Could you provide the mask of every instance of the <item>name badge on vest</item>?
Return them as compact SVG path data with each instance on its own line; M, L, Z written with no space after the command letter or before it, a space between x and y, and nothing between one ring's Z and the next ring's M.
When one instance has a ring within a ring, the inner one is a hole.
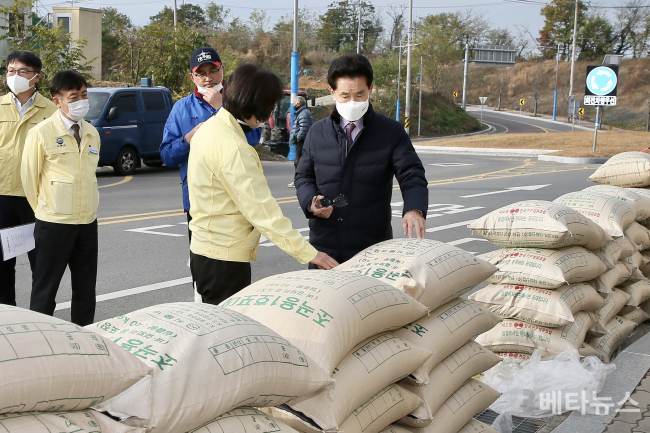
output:
M90 153L93 154L98 154L98 150L94 148L90 147L89 150Z

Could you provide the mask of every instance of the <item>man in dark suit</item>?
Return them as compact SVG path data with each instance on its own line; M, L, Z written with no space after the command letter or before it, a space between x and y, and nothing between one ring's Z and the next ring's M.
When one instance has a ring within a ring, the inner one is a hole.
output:
M337 106L331 116L314 124L306 137L302 154L295 176L295 184L300 205L309 221L310 231L310 243L320 251L327 253L341 264L365 248L393 237L391 224L392 214L390 205L393 187L393 175L397 178L404 202L402 223L405 235L424 238L426 215L428 204L428 185L422 163L403 127L395 120L374 112L369 100L373 87L373 69L368 59L358 54L347 54L333 61L328 72L329 89Z

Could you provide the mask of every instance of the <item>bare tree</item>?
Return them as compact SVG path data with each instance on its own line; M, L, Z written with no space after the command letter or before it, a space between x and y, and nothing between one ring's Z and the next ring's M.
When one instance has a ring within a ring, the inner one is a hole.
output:
M645 29L647 21L650 16L650 12L646 0L628 0L624 3L624 7L618 10L616 14L615 29L616 40L614 50L616 54L624 54L631 50L633 51L633 56L637 55L634 49L640 41L639 39L646 35ZM645 36L644 46L648 36Z
M506 91L510 83L510 75L505 71L503 70L498 73L496 81L498 98L497 101L497 105L496 110L499 111L501 110L501 104L502 96Z
M542 81L543 77L543 73L542 69L544 64L538 64L536 63L533 67L532 82L531 87L534 103L534 107L533 116L538 116L538 101L542 91L543 85Z
M389 5L387 13L391 20L390 45L390 49L395 46L401 43L403 34L405 30L405 20L404 13L405 15L406 5Z

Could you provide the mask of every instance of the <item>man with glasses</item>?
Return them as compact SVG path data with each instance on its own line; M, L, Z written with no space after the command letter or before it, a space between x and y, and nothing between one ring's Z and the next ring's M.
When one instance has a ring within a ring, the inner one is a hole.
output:
M40 122L52 116L57 110L54 104L37 92L36 84L39 82L42 63L37 55L29 51L19 50L10 53L7 60L6 82L11 92L0 98L0 229L32 223L36 222L34 212L26 198L21 179L21 160L27 133ZM16 305L15 290L15 257L5 261L0 248L0 304ZM34 270L36 259L36 249L28 253L31 269Z

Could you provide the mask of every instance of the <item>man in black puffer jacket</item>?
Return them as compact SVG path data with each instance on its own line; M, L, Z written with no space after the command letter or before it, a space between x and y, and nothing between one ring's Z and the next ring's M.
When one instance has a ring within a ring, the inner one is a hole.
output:
M391 224L392 214L390 206L393 188L393 175L397 178L404 202L402 222L405 235L412 237L414 230L418 238L424 238L426 215L428 204L428 185L422 163L403 127L395 120L374 112L369 101L372 90L373 72L369 61L360 54L347 54L333 61L328 72L328 82L336 107L331 116L314 124L307 135L295 177L295 184L300 205L309 221L310 231L310 243L319 250L328 254L340 263L346 261L365 248L393 237Z

